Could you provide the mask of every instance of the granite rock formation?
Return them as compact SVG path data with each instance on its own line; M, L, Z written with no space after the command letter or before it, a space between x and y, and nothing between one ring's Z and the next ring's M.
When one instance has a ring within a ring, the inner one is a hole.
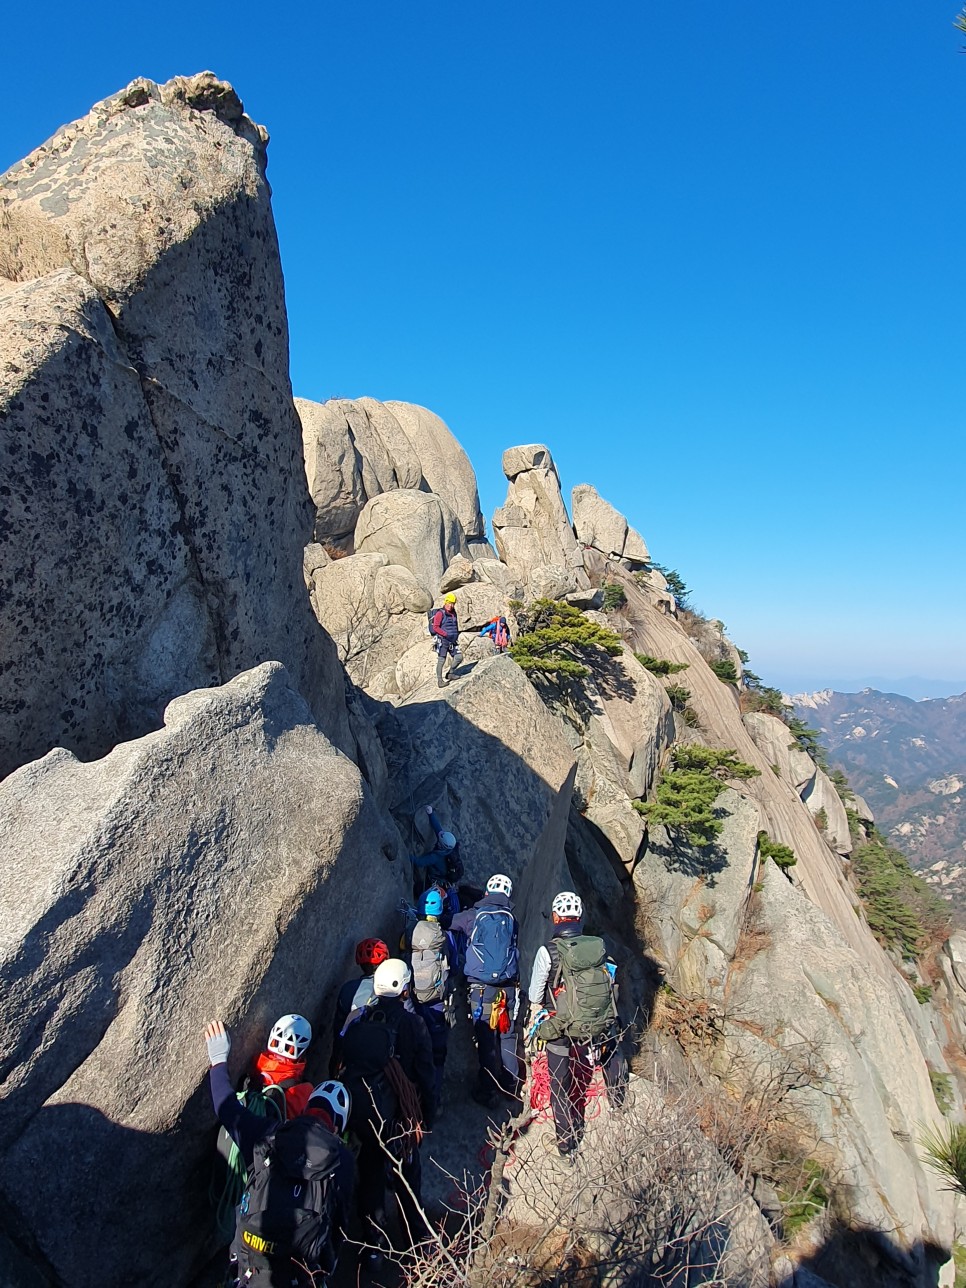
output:
M59 133L0 179L0 400L5 422L1 470L7 487L0 578L5 600L0 639L0 774L60 743L85 757L103 754L116 740L156 728L165 701L190 687L223 681L266 658L280 659L339 745L349 745L344 710L326 696L340 689L335 653L312 619L300 585L301 549L311 530L311 512L302 482L299 426L291 399L284 291L265 169L266 133L247 118L233 89L207 73L161 86L138 80Z

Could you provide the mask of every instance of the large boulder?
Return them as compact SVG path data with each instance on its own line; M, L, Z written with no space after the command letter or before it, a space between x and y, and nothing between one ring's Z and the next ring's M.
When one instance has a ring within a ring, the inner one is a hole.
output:
M204 1081L206 1062L200 1035L204 1021L221 1015L233 1031L232 1074L241 1074L279 1012L302 1011L324 1036L336 988L351 968L352 946L363 935L389 932L405 869L397 859L398 834L376 809L357 769L327 741L282 666L270 662L218 689L190 693L168 706L164 729L117 747L103 760L83 764L60 748L9 776L0 786L0 999L6 1078L0 1110L0 1191L24 1239L34 1241L60 1281L93 1288L108 1283L188 1283L210 1241L205 1194L213 1139L213 1119ZM136 1194L136 1223L106 1219L129 1209ZM313 1072L324 1070L324 1039L317 1044Z
M646 828L643 816L633 808L632 799L646 796L654 782L660 761L674 736L673 714L662 684L639 664L632 654L627 653L598 662L583 683L586 701L582 705L582 731L576 735L578 768L574 792L584 816L604 834L627 870L631 872L640 854Z
M387 401L385 406L401 427L420 464L425 488L441 497L457 517L466 540L475 543L485 543L485 524L481 513L475 472L465 451L442 419L424 407L403 402Z
M678 992L691 998L723 994L729 964L733 958L743 922L745 904L757 871L758 857L757 837L762 818L757 804L730 788L721 793L715 806L723 828L711 854L697 852L679 837L659 828L652 829L646 853L635 870L634 879L640 901L648 909L651 949L661 957L666 975Z
M574 528L578 542L583 546L594 549L608 558L618 560L631 569L644 567L649 563L650 557L644 540L628 523L625 517L598 494L595 488L587 484L579 484L572 489L571 502Z
M461 555L468 558L468 551L460 522L441 496L414 490L400 490L381 494L368 502L357 522L354 541L356 553L380 553L386 555L390 563L408 568L422 587L435 597L445 571L454 558Z
M358 400L334 399L322 404L296 397L295 404L302 426L304 460L310 495L316 507L315 537L319 541L344 546L351 538L359 515L369 499L383 492L398 489L420 489L423 480L420 462L397 421L383 404L367 397Z
M65 129L0 178L0 277L8 280L0 305L0 405L6 425L0 467L6 490L0 576L5 598L0 641L0 775L60 743L84 756L100 755L118 740L155 728L166 700L200 683L218 682L267 658L280 658L333 737L344 746L349 739L335 653L309 613L301 577L302 549L312 521L302 476L300 433L290 394L284 290L265 168L265 132L248 119L231 87L206 74L162 85L139 80Z
M340 659L354 682L368 690L373 676L390 664L416 640L427 636L427 614L432 605L432 598L407 567L389 563L387 556L377 553L359 553L353 556L337 559L315 569L311 577L310 599L317 618L335 642Z
M561 596L572 590L587 587L589 582L583 569L583 559L563 501L558 474L549 450L542 445L509 448L504 454L503 467L509 482L506 502L493 515L494 536L499 555L513 573L528 583L533 570L549 565L561 568L573 582L560 591Z

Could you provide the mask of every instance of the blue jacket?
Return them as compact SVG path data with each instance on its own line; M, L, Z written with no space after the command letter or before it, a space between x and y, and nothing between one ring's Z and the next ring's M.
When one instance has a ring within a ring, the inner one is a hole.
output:
M439 839L444 829L434 812L428 816L437 839L437 844L435 849L421 856L414 855L410 856L410 861L414 867L427 868L433 876L446 880L449 869L446 859L450 854L459 853L459 840L454 848L442 845Z
M519 927L513 912L513 907L508 897L498 893L488 893L471 908L454 916L451 925L452 931L462 933L469 939L472 933L477 914L480 910L497 910L509 912L513 919L513 943L517 944ZM466 977L471 983L475 981L467 968ZM499 981L509 983L514 981Z

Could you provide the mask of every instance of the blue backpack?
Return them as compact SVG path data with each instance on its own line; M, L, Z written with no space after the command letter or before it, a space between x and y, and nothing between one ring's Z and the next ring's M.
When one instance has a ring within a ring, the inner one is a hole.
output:
M467 978L475 982L492 985L517 980L519 975L519 956L516 938L516 928L513 916L508 910L496 908L479 908L476 913L466 952L465 973Z

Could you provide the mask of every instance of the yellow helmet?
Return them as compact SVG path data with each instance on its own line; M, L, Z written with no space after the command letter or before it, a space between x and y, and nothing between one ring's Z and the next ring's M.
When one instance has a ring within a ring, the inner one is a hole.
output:
M450 593L444 596L444 604L454 604L457 602L456 595L452 593Z

